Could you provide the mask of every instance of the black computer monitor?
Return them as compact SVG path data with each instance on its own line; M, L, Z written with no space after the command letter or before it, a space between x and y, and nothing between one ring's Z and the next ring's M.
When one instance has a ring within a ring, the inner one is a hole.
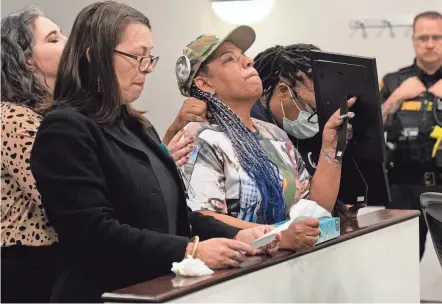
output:
M376 63L375 58L369 58L315 51L311 51L310 56L312 63L316 102L319 123L321 131L332 114L339 109L343 100L356 96L358 100L350 110L355 113L355 118L351 121L353 128L353 138L349 141L344 155L340 190L337 197L344 202L350 204L365 202L370 205L384 205L389 203L391 199L385 163L386 159L386 152L381 109Z

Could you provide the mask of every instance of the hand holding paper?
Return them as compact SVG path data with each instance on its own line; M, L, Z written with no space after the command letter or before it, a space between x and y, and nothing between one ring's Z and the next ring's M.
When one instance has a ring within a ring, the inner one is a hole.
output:
M281 236L277 231L273 232L271 231L276 230L275 227L268 225L261 225L251 228L242 230L236 235L235 239L239 240L248 244L252 244L252 248L259 248L258 253L265 253L270 255L276 252L279 248L279 244L281 240ZM265 239L261 239L264 235L268 235ZM254 242L259 239L261 240L257 243Z

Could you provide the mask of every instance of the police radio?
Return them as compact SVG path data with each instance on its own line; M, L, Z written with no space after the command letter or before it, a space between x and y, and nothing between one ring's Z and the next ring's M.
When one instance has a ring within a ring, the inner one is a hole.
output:
M439 127L442 127L442 119L440 115L442 114L442 99L438 97L435 96L433 102L433 108L432 110L434 119Z
M436 167L442 168L442 153L439 149L439 144L442 139L442 101L428 91L411 101L406 101L402 104L401 109L397 114L401 131L401 135L397 142L397 149L395 155L395 160L400 163L405 164L411 162L425 164L436 160Z

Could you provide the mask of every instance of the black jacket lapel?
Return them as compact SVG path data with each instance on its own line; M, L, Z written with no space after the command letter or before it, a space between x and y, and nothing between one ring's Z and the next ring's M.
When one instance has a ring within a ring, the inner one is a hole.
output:
M182 180L178 169L172 157L166 147L162 147L161 144L162 144L155 130L148 130L142 126L137 123L136 125L130 123L130 127L140 138L148 147L154 153L161 159L170 171L175 177L181 186L183 191L186 192L186 188ZM138 153L147 159L149 159L148 154L131 141L129 137L123 136L119 129L118 125L111 125L103 128L106 133L113 137L113 139L122 144L130 148Z

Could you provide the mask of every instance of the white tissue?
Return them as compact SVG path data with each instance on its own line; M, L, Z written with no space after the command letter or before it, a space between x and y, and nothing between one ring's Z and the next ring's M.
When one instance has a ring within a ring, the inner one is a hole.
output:
M289 228L290 225L294 222L305 220L306 218L313 217L318 219L323 218L327 218L331 217L331 213L319 205L314 201L302 199L292 206L289 212L290 219L283 224L261 237L256 240L252 243L252 247L259 248L268 244L272 242L275 238L277 233L281 232Z
M291 219L296 221L300 221L305 219L309 217L317 218L318 219L323 218L327 218L331 217L331 213L319 205L314 201L305 199L301 199L295 204L290 208L289 214Z
M178 275L185 276L195 277L200 276L210 275L214 273L211 269L206 266L204 262L199 259L194 259L191 255L187 255L187 258L180 262L179 263L175 262L172 264L172 268L171 271Z

